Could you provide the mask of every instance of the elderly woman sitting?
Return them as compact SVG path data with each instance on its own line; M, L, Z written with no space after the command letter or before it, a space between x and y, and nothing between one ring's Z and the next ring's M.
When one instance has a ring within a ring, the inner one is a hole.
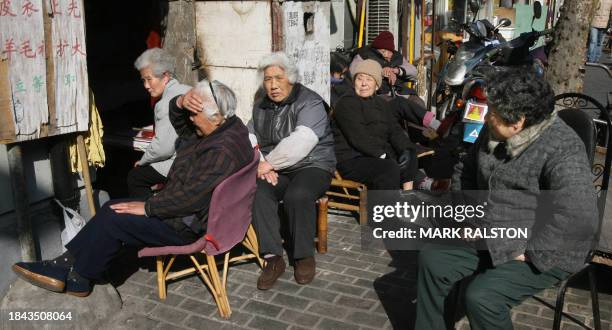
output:
M127 182L129 195L133 198L145 198L151 195L151 186L161 183L165 183L170 168L175 157L175 144L177 135L171 125L169 118L169 100L188 91L192 87L180 84L174 77L175 58L167 52L158 48L153 48L145 51L137 59L134 64L135 68L140 71L141 78L145 88L152 98L161 98L156 104L154 110L155 135L140 160L136 162L133 169L128 173Z
M186 98L178 97L170 101L170 115L175 128L185 140L178 149L176 158L168 174L168 182L160 192L144 201L136 200L109 201L66 246L67 252L52 260L37 262L18 262L12 268L17 275L33 284L49 290L83 297L88 295L91 289L90 280L100 280L109 264L123 246L138 248L150 246L187 245L203 235L206 229L206 221L213 190L220 182L248 164L253 158L253 150L249 140L247 127L235 116L236 100L234 93L222 83L203 81ZM189 104L189 111L181 109Z
M343 177L349 179L365 183L370 189L393 190L401 187L406 190L412 189L415 176L419 174L418 169L415 147L398 124L389 108L389 103L375 93L382 83L382 66L373 60L365 60L356 66L354 70L354 93L349 93L340 98L336 104L333 115L333 127L336 156L338 160L337 168Z
M266 95L254 104L252 120L248 125L252 142L259 144L263 157L258 169L258 182L253 211L253 223L260 242L260 250L264 255L267 263L257 283L259 289L263 290L270 289L285 269L278 211L279 201L283 200L283 208L287 217L290 235L288 239L295 261L295 269L294 276L297 283L304 284L311 282L315 274L314 247L313 240L316 224L316 201L328 189L335 166L332 135L322 97L298 82L298 69L284 53L274 53L263 58L258 65L258 74Z

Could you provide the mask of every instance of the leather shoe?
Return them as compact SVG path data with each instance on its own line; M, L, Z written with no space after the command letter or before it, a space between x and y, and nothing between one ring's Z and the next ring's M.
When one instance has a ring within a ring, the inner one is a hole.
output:
M307 284L311 282L314 278L316 267L315 258L311 256L301 259L295 261L295 266L294 275L295 279L298 284Z
M266 259L266 264L261 274L258 279L257 284L257 288L260 290L267 290L273 287L278 278L284 273L286 266L285 262L282 256L274 256Z
M55 266L51 261L42 261L40 262L19 262L13 265L12 268L13 272L21 278L36 286L55 292L63 292L65 287L65 282L69 269L63 267Z

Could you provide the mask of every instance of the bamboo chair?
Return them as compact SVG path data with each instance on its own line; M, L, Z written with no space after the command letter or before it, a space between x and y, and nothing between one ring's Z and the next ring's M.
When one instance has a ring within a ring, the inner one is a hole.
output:
M138 257L155 256L156 262L159 297L162 300L166 299L166 290L167 282L184 276L196 273L200 275L205 284L209 288L218 307L220 316L224 318L230 318L231 310L226 290L228 270L229 264L254 258L263 269L264 261L260 256L257 238L251 223L251 211L256 188L256 172L259 161L259 151L255 150L253 160L249 164L220 183L213 192L209 213L206 235L190 245L179 246L150 247L142 249L138 252ZM188 255L194 266L178 271L170 272L175 260L178 255ZM230 258L230 250L240 242L248 250L247 254ZM202 265L195 256L202 254L204 261ZM216 255L222 255L222 261L215 261ZM222 272L220 276L218 266L222 266Z

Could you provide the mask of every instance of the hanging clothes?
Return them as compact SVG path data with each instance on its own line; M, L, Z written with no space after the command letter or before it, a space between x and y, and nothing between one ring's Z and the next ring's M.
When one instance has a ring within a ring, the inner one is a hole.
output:
M97 108L95 103L95 99L92 91L90 89L90 100L89 129L87 133L84 133L84 142L88 160L88 164L97 168L105 166L105 155L102 142L103 133L103 125ZM76 138L70 142L69 148L71 168L73 173L82 172L81 162L77 151Z

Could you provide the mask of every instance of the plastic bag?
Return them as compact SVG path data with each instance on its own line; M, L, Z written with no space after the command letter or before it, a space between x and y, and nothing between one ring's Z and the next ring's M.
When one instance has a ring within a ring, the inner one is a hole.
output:
M62 209L65 226L64 230L62 230L61 235L62 247L62 251L66 251L65 245L74 238L81 229L85 226L86 222L85 220L79 213L72 209L64 206L59 200L55 199L55 201Z

